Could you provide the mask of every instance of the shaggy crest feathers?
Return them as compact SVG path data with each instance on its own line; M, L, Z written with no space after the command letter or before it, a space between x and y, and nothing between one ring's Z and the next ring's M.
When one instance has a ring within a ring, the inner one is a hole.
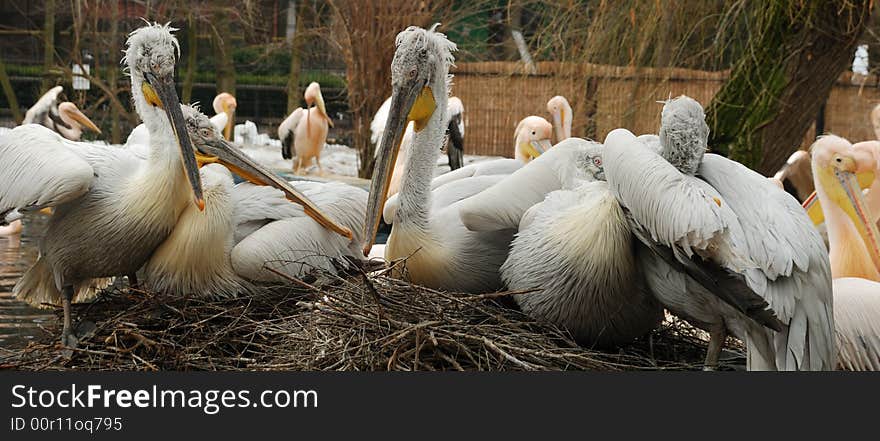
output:
M661 124L659 135L661 146L661 156L682 172L689 175L693 175L699 166L703 155L707 149L709 129L705 121L705 115L702 107L698 102L687 96L682 95L676 98L666 101L661 114Z
M131 32L126 42L127 48L121 60L121 64L126 65L124 71L127 75L131 75L131 66L130 62L138 58L138 55L144 55L137 52L143 50L144 42L149 41L159 42L165 45L173 47L175 57L179 59L180 53L180 49L178 41L173 35L178 29L170 26L170 22L163 25L156 22L152 23L144 19L146 25Z

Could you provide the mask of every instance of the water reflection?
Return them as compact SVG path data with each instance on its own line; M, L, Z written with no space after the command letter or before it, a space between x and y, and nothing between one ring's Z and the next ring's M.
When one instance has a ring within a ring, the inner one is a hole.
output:
M25 217L22 235L0 236L0 347L19 347L27 345L27 341L46 334L39 326L48 321L55 320L54 316L46 310L33 308L22 302L16 300L13 296L12 289L21 276L37 258L38 252L38 243L45 231L47 220L46 215L36 214Z

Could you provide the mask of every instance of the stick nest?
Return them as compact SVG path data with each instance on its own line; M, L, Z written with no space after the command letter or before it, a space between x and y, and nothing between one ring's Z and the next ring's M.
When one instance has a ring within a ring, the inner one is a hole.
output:
M407 371L424 370L589 370L700 369L705 352L705 335L681 321L668 319L658 330L628 346L604 351L578 346L567 333L551 325L535 321L512 307L511 292L475 295L435 291L383 275L357 274L345 276L319 274L305 280L290 279L297 288L269 287L232 299L187 298L118 287L105 290L93 303L74 305L75 321L94 327L74 351L66 350L57 343L61 325L47 330L46 336L22 349L0 349L0 367L27 370L312 370L400 370Z

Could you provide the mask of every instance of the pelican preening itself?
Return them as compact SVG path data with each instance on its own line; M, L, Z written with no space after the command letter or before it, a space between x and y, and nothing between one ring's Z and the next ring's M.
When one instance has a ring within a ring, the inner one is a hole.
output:
M823 211L828 234L833 282L834 314L838 363L843 369L858 370L880 370L880 271L880 236L876 227L877 213L873 212L861 188L876 182L880 144L876 140L854 144L835 136L826 136L818 139L812 147L812 167L817 197ZM877 198L872 187L867 194Z
M553 131L553 126L544 118L537 116L528 116L519 122L515 130L515 146L514 157L524 163L527 163L536 158L552 147L551 139Z
M187 128L197 150L196 155L200 164L206 208L202 211L192 203L183 210L173 230L151 256L144 269L146 284L152 290L199 296L231 296L248 289L251 282L284 281L267 267L297 277L315 268L333 272L335 261L346 265L346 258L358 258L362 244L358 236L352 240L351 231L360 232L366 203L366 191L343 184L325 184L308 182L288 183L251 160L237 148L218 135L208 118L189 106L182 106ZM230 169L262 187L246 183L234 185ZM333 219L340 219L343 226L337 225Z
M604 167L609 186L632 218L631 227L644 246L639 250L639 261L650 288L667 309L710 332L711 338L707 355L707 366L716 366L723 340L729 332L745 341L748 352L748 368L758 370L828 370L834 368L834 349L830 267L822 239L797 201L762 176L737 163L716 155L705 154L708 131L701 105L690 98L683 97L667 102L662 113L659 153L655 153L625 129L614 130L605 138Z
M307 88L304 94L307 107L294 110L281 124L278 128L278 135L282 142L282 156L286 159L292 159L295 153L296 158L294 162L294 173L299 174L311 164L313 157L321 175L323 171L320 162L320 154L325 145L329 128L334 126L326 111L324 100L318 83L312 81Z
M59 97L63 90L63 86L55 86L47 92L27 111L22 124L40 124L57 132L68 140L79 141L84 128L100 134L100 129L71 102L60 102Z
M168 26L148 25L130 33L124 60L130 72L131 87L135 109L150 132L151 152L146 161L123 149L68 141L55 133L37 125L19 126L0 141L0 157L5 165L0 172L0 213L9 221L19 213L51 206L56 207L40 247L40 257L13 289L18 297L33 304L62 301L64 308L63 344L76 345L71 325L70 303L76 298L87 293L96 279L133 274L145 263L153 251L173 229L179 215L188 203L204 207L201 183L193 150L186 132L173 77L178 45Z
M237 101L234 96L226 92L223 92L215 96L212 105L215 115L210 121L216 126L222 127L221 131L224 138L228 140L232 139L232 129L234 125L234 114L237 107Z
M572 136L572 109L567 99L562 96L555 96L547 102L547 110L550 114L552 119L556 137L556 142L558 143Z

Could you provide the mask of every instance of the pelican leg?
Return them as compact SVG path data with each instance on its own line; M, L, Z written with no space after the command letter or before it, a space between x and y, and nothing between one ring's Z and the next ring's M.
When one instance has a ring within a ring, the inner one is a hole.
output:
M723 324L710 331L710 339L708 345L706 358L704 364L703 371L716 371L718 366L720 355L726 341L727 335L726 329Z
M66 285L62 291L62 299L64 314L62 335L61 340L62 344L68 348L76 348L78 340L73 331L71 323L71 305L74 292L74 287L71 285Z
M318 168L318 175L320 176L324 176L325 174L322 167L320 163L319 156L315 156L315 162Z

